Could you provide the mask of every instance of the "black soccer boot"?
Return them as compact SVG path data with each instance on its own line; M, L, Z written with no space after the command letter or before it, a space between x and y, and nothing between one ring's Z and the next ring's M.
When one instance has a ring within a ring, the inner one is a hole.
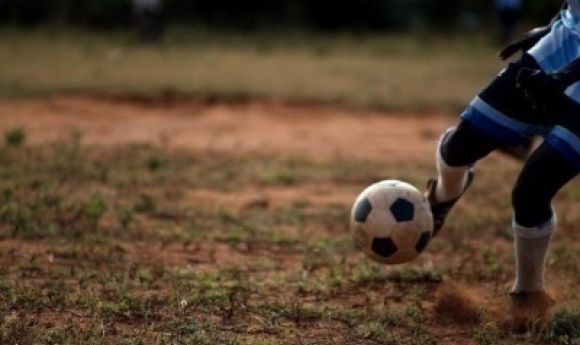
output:
M467 180L463 192L456 198L452 200L445 202L437 202L435 196L436 192L437 180L433 179L428 180L427 186L427 190L425 193L425 197L431 207L431 211L433 215L434 225L433 237L435 237L438 233L442 227L448 214L451 209L471 184L473 180L474 174L473 168L472 167L467 170Z

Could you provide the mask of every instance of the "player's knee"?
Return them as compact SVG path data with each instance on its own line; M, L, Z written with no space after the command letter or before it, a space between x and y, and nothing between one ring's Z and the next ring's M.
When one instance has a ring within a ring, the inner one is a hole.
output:
M461 121L458 126L454 128L445 134L440 143L440 154L444 161L450 166L459 167L472 165L477 161L485 156L498 146L492 138L467 121Z
M463 145L458 144L457 140L453 140L453 135L456 129L453 129L444 137L442 139L439 146L441 158L450 166L455 167L465 166L470 164L469 160L468 158L469 154Z

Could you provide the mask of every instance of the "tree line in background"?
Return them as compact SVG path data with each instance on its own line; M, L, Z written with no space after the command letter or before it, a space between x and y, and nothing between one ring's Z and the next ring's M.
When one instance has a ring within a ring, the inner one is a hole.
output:
M352 30L371 31L402 30L418 26L426 26L432 29L444 29L459 26L476 26L493 21L493 0L276 0L163 0L163 19L166 24L181 24L222 29L245 30L276 29L294 29L318 31ZM132 4L130 0L0 0L0 24L27 27L49 23L56 23L102 29L118 28L128 25L132 19ZM561 0L524 0L524 19L534 24L548 22L559 8Z

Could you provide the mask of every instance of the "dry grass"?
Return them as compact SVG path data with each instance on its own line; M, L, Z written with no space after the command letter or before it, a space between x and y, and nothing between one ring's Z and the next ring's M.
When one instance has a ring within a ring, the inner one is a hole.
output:
M156 45L139 45L126 34L101 35L85 33L72 33L55 30L16 32L4 29L1 34L4 42L0 45L0 60L3 66L0 76L0 92L5 95L35 94L59 91L83 92L130 93L156 95L160 93L193 94L228 98L251 97L305 101L328 102L399 109L461 108L503 65L495 56L496 47L490 45L486 38L476 36L459 38L385 35L381 36L366 36L332 35L317 37L298 35L215 35L191 32L170 32L165 41Z

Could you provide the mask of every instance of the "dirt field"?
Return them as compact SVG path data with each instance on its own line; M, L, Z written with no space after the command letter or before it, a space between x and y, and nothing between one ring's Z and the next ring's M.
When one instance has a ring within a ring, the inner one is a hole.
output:
M302 155L315 159L353 158L397 161L421 160L431 158L437 138L441 131L454 123L455 118L441 114L402 115L383 113L376 111L275 103L210 104L194 101L161 101L139 102L81 97L55 97L48 99L25 101L14 101L0 105L0 130L6 130L19 125L26 128L31 143L52 141L72 132L80 132L84 143L112 145L122 143L148 142L161 143L197 150L208 149L230 151L234 153L249 153L253 152L291 156Z
M276 240L258 233L254 238L262 241L210 238L195 243L194 249L171 239L162 248L154 235L137 235L133 230L124 235L111 235L112 249L107 255L115 256L117 246L132 264L144 268L163 266L194 270L197 274L219 272L223 266L234 266L263 283L248 283L215 303L220 306L217 311L210 305L172 313L167 304L178 303L169 288L153 284L151 289L140 285L128 291L134 296L154 296L161 306L154 310L154 321L142 316L131 317L98 307L88 309L80 296L75 303L67 301L62 309L47 306L38 310L33 324L61 328L68 322L74 323L76 334L95 329L97 321L107 320L112 332L97 338L106 343L118 343L119 337L140 336L150 343L161 343L167 328L157 332L152 324L162 324L181 317L210 323L218 336L205 335L209 344L234 333L236 342L246 344L469 344L518 343L517 338L497 334L495 328L486 325L500 317L505 304L497 296L504 296L512 274L511 242L498 224L509 224L509 210L481 209L498 195L476 202L472 208L464 206L465 215L459 218L457 227L446 235L451 247L440 241L409 269L383 271L370 263L361 269L356 263L362 255L349 247L345 213L368 179L350 180L347 174L327 180L316 175L299 183L250 183L235 187L167 187L160 194L183 205L202 204L239 212L271 211L304 204L320 212L313 215L324 218L319 223L296 226L294 221L281 221ZM295 105L274 102L226 104L197 101L147 101L75 96L55 96L50 98L4 101L0 102L0 131L5 133L15 128L25 128L28 146L43 146L73 133L80 133L83 145L98 147L106 151L138 143L152 143L166 149L200 153L203 165L214 156L273 157L280 160L298 158L319 164L357 160L416 169L409 177L415 182L422 181L430 171L438 134L456 121L450 114L392 114L371 110ZM80 254L86 244L67 244L74 255L63 253L58 240L24 237L5 230L0 241L0 262L6 269L3 280L15 285L21 263L36 257L40 274L22 280L49 283L51 267L86 267L94 260ZM346 241L346 245L338 243L333 254L343 253L344 269L337 273L336 262L300 248L301 239L316 240L317 250L323 250L323 242L334 237ZM166 213L149 216L147 226L162 232L192 219L187 213ZM495 170L490 184L513 177L517 163L495 154L484 171ZM459 233L482 227L490 231L478 239L464 240ZM167 336L179 343L199 334L179 327L179 336ZM559 279L560 296L566 299L574 279ZM272 305L290 310L276 314L281 323L267 324L265 315L275 314ZM323 282L314 288L298 278L308 274ZM4 309L4 323L9 326L20 314L17 308L11 314ZM298 295L283 288L287 281L275 275L282 272L294 278L289 285ZM565 234L576 219L571 212L562 220ZM448 277L461 277L458 283L464 292L447 294L457 288ZM130 269L121 262L110 263L111 271ZM449 262L444 271L428 268L443 262ZM482 212L493 219L491 223L479 220ZM286 229L293 237L289 240L281 235ZM379 176L386 171L382 168L369 176ZM107 195L116 193L113 187L107 187ZM510 191L508 183L497 192ZM370 320L379 314L381 322ZM331 212L337 204L340 213ZM474 315L484 310L485 317Z

